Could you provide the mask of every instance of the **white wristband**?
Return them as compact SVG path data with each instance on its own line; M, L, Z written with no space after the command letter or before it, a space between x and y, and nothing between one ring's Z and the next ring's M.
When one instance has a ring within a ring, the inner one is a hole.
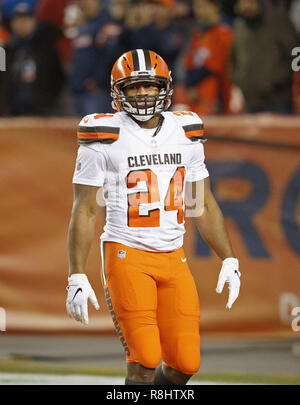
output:
M239 266L239 262L237 258L229 257L225 259L221 262L224 264L234 265Z
M68 276L68 281L70 282L74 281L75 282L88 282L88 279L86 274L84 273L74 273L76 274L72 274L69 278Z

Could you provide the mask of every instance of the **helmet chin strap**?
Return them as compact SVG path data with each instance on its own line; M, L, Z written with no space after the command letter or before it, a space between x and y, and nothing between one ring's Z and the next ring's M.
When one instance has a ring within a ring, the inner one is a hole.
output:
M150 115L146 116L142 116L129 113L128 114L133 117L134 117L135 120L145 122L149 120L154 117L155 114L148 116Z

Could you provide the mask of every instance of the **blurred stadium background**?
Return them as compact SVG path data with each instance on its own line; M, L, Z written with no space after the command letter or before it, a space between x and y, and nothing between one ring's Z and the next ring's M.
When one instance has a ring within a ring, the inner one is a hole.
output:
M72 203L72 178L77 150L76 128L83 114L97 112L109 112L109 70L122 51L139 47L150 48L162 55L172 68L174 80L174 110L195 110L203 119L208 139L205 149L214 191L225 216L235 251L240 261L242 284L240 296L230 311L225 309L226 296L215 293L220 263L198 234L191 218L187 218L185 245L188 261L196 281L201 305L202 366L192 383L229 383L300 384L300 85L299 72L293 66L292 49L299 47L300 1L252 0L227 1L199 0L159 0L155 1L103 0L1 0L0 44L6 51L6 71L0 71L0 145L1 177L0 332L0 384L122 384L125 368L124 356L106 307L100 280L99 236L104 224L104 212L99 210L94 242L88 261L87 272L100 304L100 311L89 308L89 325L85 327L68 318L65 309L67 274L67 233ZM250 16L256 4L260 13Z

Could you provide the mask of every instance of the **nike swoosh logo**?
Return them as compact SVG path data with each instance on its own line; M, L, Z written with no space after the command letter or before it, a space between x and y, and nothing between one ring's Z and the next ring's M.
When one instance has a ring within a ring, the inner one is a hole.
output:
M84 123L87 123L88 121L88 119L84 119Z
M237 270L235 270L235 274L237 274L239 278L239 275L239 274Z
M185 258L181 258L182 263L186 262L187 259Z
M78 288L72 299L72 302L74 300L78 292L82 292L82 289L80 288Z

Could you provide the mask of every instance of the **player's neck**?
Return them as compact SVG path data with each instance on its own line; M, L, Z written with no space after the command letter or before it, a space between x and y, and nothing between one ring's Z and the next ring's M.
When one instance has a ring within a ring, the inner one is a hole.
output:
M141 128L148 129L152 129L157 127L159 123L160 115L156 115L147 121L139 121L134 119L138 124Z

